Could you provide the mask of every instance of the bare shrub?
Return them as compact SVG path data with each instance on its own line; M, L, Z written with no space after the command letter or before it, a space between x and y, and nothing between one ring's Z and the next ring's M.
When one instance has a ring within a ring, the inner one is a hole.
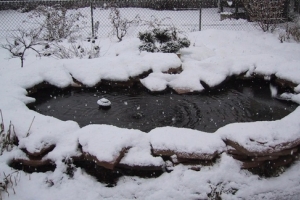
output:
M286 41L286 36L285 32L281 31L278 36L279 41L282 43L285 41Z
M41 56L40 50L36 49L36 46L45 44L46 43L40 40L41 29L32 29L28 31L24 30L18 29L18 31L9 38L11 39L6 39L7 43L5 44L1 44L1 47L9 51L10 53L12 58L16 57L20 58L21 62L21 67L25 66L24 65L25 56L25 52L30 49L34 51L39 55L37 56Z
M50 48L46 51L44 52L44 56L51 56L57 59L63 59L82 58L88 58L90 59L100 57L100 47L97 45L92 43L90 47L91 48L88 48L84 46L79 44L73 43L68 47L66 47L58 43L53 43Z
M68 158L64 159L64 162L66 166L66 168L64 172L66 174L70 177L68 178L73 178L76 170L76 167L75 166L72 158Z
M283 21L284 19L283 13L284 13L285 0L242 0L243 3L247 13L252 21L255 21L264 32L269 31L274 31L277 26L277 24Z
M13 124L10 121L9 127L6 133L5 130L3 119L2 111L0 110L1 121L0 128L0 155L2 155L4 151L11 151L13 147L14 147L17 142L17 137L14 128Z
M17 185L20 180L20 175L19 171L15 171L7 175L3 172L3 175L0 174L0 199L2 199L2 196L3 192L6 192L9 197L9 189L12 189L13 193L16 194L14 187L17 186Z
M211 183L209 183L209 187L211 188L211 192L207 195L209 200L221 200L222 198L221 199L222 194L228 194L235 195L235 194L238 190L238 189L230 187L230 186L228 187L226 183L223 183L221 182L215 185Z
M300 42L300 23L296 24L298 23L289 23L291 24L287 24L286 27L286 35L287 39L289 39L293 38L295 41Z
M121 14L119 9L115 7L111 7L110 10L109 18L113 27L113 29L111 32L111 34L116 36L120 42L127 33L130 27L135 26L133 25L137 26L138 25L140 20L139 15L137 15L131 20L125 19L127 18L122 18Z
M85 17L79 12L77 12L70 14L67 13L67 9L59 4L58 4L51 7L45 6L38 6L32 13L29 17L32 19L34 19L34 23L41 27L45 34L44 39L51 41L69 37L74 33L79 31L81 27L80 26L82 25L78 22ZM85 24L84 20L81 24Z
M100 25L99 21L97 21L94 26L95 35L98 35L99 25Z
M288 41L292 39L296 41L296 42L300 42L300 23L288 23L287 22L286 27L284 32L280 32L279 35L278 39L279 39L282 44L284 41Z
M146 26L148 30L149 29L153 29L165 27L169 27L172 22L170 17L161 18L161 19L156 17L152 15L150 20L141 20L141 24L142 26Z

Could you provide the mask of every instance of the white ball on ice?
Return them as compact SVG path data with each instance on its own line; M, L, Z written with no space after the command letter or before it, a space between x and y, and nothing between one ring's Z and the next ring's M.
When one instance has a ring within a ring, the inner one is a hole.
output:
M111 106L111 102L107 99L105 98L103 98L99 100L98 99L97 104L100 106L106 107Z

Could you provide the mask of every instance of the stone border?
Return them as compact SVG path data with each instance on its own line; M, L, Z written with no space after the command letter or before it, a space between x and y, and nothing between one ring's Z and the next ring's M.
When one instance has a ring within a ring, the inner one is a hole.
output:
M152 156L160 157L165 160L165 165L157 166L133 166L120 164L120 162L129 149L123 149L113 161L109 163L97 159L95 155L93 155L88 152L81 152L80 156L73 157L74 162L89 162L101 168L99 170L104 169L108 172L113 174L117 170L131 170L131 173L126 174L136 175L138 171L141 171L160 174L166 171L170 171L170 165L173 166L179 164L187 164L192 165L191 169L195 169L200 170L200 168L194 165L205 165L205 163L212 164L222 153L226 153L235 159L241 162L241 169L265 169L268 165L272 168L289 166L298 156L300 145L300 137L294 141L282 143L276 147L268 147L269 151L259 152L253 152L249 151L241 145L234 141L227 139L223 140L227 148L226 152L221 152L215 151L210 154L199 154L188 152L179 152L174 150L154 149L150 143ZM51 160L42 159L55 148L54 144L44 148L37 152L30 152L25 149L20 149L27 155L28 159L20 158L16 158L10 161L10 166L19 169L21 165L22 169L26 171L31 172L30 167L40 171L54 170L55 166ZM284 88L292 89L298 85L290 81L279 78L274 75L268 76L254 74L250 77L246 77L247 72L232 77L239 79L253 79L258 78L273 82L279 87ZM152 71L148 71L125 82L103 80L95 86L106 85L113 87L130 87L137 84L140 84L140 79L144 78L149 75ZM49 83L43 82L28 90L31 94L42 88L49 87ZM77 80L73 78L74 84L68 87L86 87ZM165 73L179 73L182 71L181 67L177 69L172 69ZM173 88L173 90L180 94L188 93L191 91L185 90L179 90ZM228 80L229 76L224 82ZM208 87L207 89L214 89ZM204 83L206 87L208 86Z
M273 151L259 152L251 152L247 150L241 145L231 140L227 139L223 142L226 144L227 151L221 152L216 151L210 154L198 154L187 152L180 152L172 150L166 150L154 149L150 143L152 156L160 157L164 159L165 163L159 166L154 166L150 165L144 166L133 166L119 163L130 148L122 149L112 162L109 162L100 160L94 155L88 152L82 152L79 147L76 151L81 152L81 154L70 159L75 163L83 163L89 162L89 165L93 165L98 170L95 173L91 172L100 182L111 183L112 180L108 178L105 174L113 174L117 173L119 177L123 175L131 175L145 177L147 173L151 178L155 172L158 176L164 172L170 172L174 166L180 164L191 165L190 169L198 171L202 169L200 165L212 165L215 161L222 153L226 153L236 160L241 161L241 169L256 170L273 170L279 167L287 167L294 162L298 157L300 146L300 138L290 143L283 143L279 146L282 147ZM48 153L55 149L55 145L52 145L34 153L35 156L31 153L23 149L28 158L15 158L8 162L10 166L16 169L23 170L30 173L37 172L54 171L56 167L53 161L44 158ZM81 164L80 167L85 168L84 164ZM97 174L101 174L98 178Z

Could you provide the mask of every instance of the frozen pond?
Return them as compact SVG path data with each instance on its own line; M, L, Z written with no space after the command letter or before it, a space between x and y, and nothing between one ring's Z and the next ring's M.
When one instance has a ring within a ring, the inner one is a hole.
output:
M237 122L246 122L272 120L280 119L293 111L298 106L290 102L285 102L272 98L269 83L262 81L250 81L232 80L216 89L197 94L179 95L171 91L164 92L163 94L152 94L141 88L117 88L101 87L90 89L67 89L63 90L55 88L40 90L32 96L37 100L35 104L30 107L40 113L46 115L52 116L62 120L73 120L79 123L80 127L90 124L108 124L124 128L129 128L138 129L147 132L156 127L169 126L190 128L208 132L214 132L219 128L227 124ZM107 98L112 104L110 109L103 109L98 106L97 101L102 98Z

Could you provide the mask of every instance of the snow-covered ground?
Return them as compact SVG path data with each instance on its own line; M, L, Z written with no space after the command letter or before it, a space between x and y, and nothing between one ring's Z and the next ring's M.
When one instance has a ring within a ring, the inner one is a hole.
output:
M191 41L191 47L181 50L181 60L174 54L170 54L139 52L138 47L140 41L132 35L127 37L120 43L112 38L102 38L96 42L101 48L100 57L93 59L65 59L59 60L48 57L38 58L34 52L27 52L24 68L20 68L20 60L16 58L10 59L7 51L0 48L0 108L2 112L6 132L11 122L19 139L19 146L0 156L0 182L7 174L12 174L12 181L6 191L1 192L2 199L110 199L207 199L212 190L220 193L222 199L299 199L300 195L300 163L297 159L280 177L263 178L241 169L241 163L223 152L213 166L202 166L200 171L191 170L189 166L178 164L171 173L166 172L156 178L143 178L128 176L121 177L115 187L109 188L79 168L75 171L74 178L69 178L64 172L66 167L61 160L79 154L77 147L81 144L83 150L106 162L112 162L123 148L130 148L122 160L123 164L160 166L165 164L162 159L151 155L150 142L157 148L167 148L188 153L209 153L215 151L222 152L226 148L222 139L229 138L237 141L250 151L264 151L264 145L275 146L284 142L290 142L300 138L300 108L281 120L270 122L236 123L223 127L211 134L198 131L168 127L156 128L147 134L137 130L126 129L105 125L90 125L82 128L74 121L63 121L29 110L25 105L35 100L27 96L26 90L44 81L59 87L66 87L74 84L72 77L88 86L93 86L104 80L125 81L146 71L154 71L140 82L150 90L160 91L170 87L176 90L195 91L204 90L200 80L213 87L220 84L229 76L243 74L248 77L256 73L268 78L272 75L298 85L294 88L295 94L285 95L295 102L300 103L300 61L300 45L292 41L280 43L276 34L264 33L258 30L247 31L205 30L206 31L187 33L188 37ZM42 159L51 159L57 165L54 172L28 174L21 171L17 173L7 165L14 158L26 158L25 153L19 149L24 148L33 153L53 144L57 146ZM174 75L163 73L171 68L177 68L182 66L184 72ZM5 39L1 38L1 43L5 43Z

